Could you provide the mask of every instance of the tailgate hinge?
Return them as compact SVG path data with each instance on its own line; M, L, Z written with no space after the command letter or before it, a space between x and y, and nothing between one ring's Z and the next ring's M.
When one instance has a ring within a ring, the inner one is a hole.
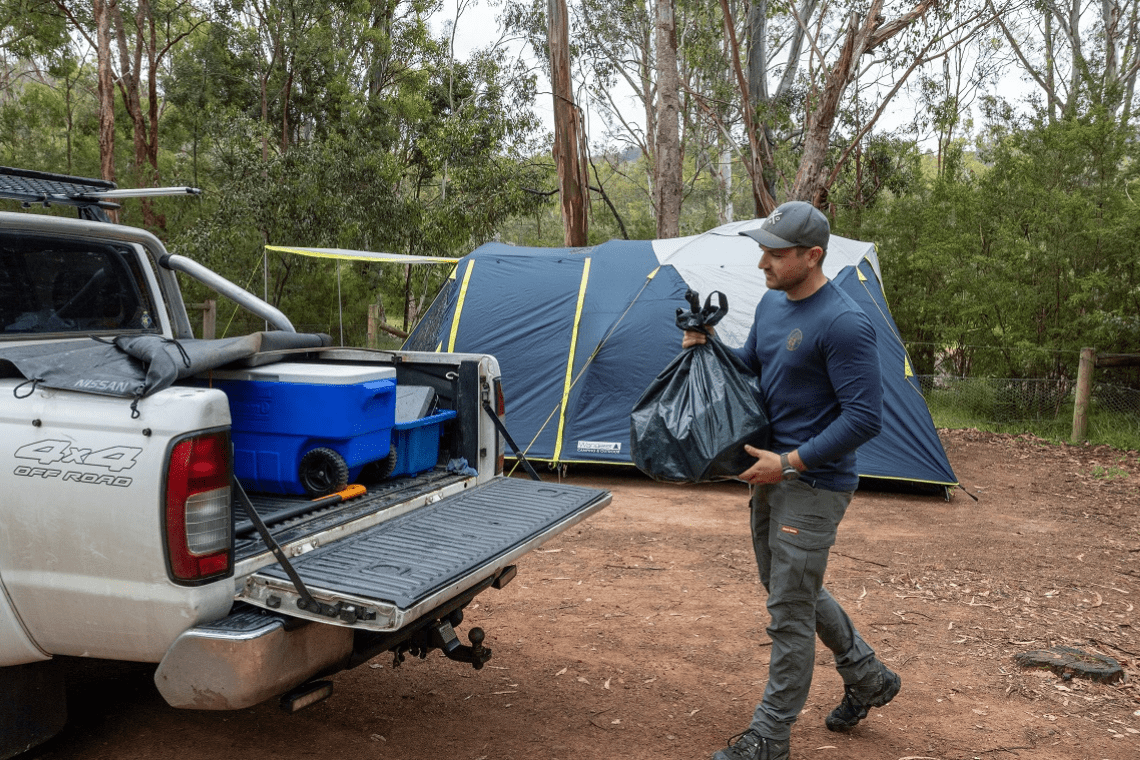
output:
M350 626L360 620L375 620L377 612L340 601L335 605L324 603L313 597L254 507L238 480L234 478L235 492L247 514L263 541L272 552L296 589L299 596L296 603L299 609L325 617L339 619ZM270 608L279 608L281 602L280 597L270 596L266 601Z

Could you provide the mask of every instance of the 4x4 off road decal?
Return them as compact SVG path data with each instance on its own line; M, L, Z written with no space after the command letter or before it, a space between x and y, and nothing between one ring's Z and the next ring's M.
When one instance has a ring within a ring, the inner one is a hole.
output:
M117 474L133 467L142 449L128 446L114 446L96 450L80 448L68 441L58 440L43 440L20 447L14 453L15 458L34 461L40 466L20 464L13 470L16 476L47 479L57 478L66 482L127 487L131 485L132 478ZM74 466L81 466L86 469L74 469Z

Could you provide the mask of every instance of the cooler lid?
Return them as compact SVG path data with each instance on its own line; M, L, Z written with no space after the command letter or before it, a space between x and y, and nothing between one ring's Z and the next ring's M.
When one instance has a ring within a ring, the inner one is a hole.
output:
M323 385L352 385L384 379L395 379L396 371L394 367L385 365L351 365L312 363L283 362L249 368L214 370L209 373L214 380L235 380Z

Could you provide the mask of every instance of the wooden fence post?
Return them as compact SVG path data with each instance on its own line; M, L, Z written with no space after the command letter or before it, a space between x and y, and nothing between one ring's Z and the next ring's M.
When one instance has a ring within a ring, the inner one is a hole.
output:
M1088 407L1091 394L1094 369L1096 362L1096 353L1095 348L1081 348L1078 370L1071 441L1073 443L1078 443L1085 439L1087 428Z
M204 339L214 340L216 333L216 323L217 305L216 300L210 299L205 301L205 307L203 310L203 325L202 330Z
M202 339L214 339L216 331L216 319L217 307L216 300L207 300L203 303L194 303L186 304L187 309L202 311Z
M380 307L377 303L368 305L366 346L371 349L376 349L378 346L378 325L380 321Z

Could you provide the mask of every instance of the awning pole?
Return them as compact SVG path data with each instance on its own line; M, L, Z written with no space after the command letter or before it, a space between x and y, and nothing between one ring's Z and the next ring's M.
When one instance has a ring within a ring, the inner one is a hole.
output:
M343 319L343 308L341 292L341 272L340 261L338 258L336 262L338 289L338 309L340 325L340 346L344 348Z

